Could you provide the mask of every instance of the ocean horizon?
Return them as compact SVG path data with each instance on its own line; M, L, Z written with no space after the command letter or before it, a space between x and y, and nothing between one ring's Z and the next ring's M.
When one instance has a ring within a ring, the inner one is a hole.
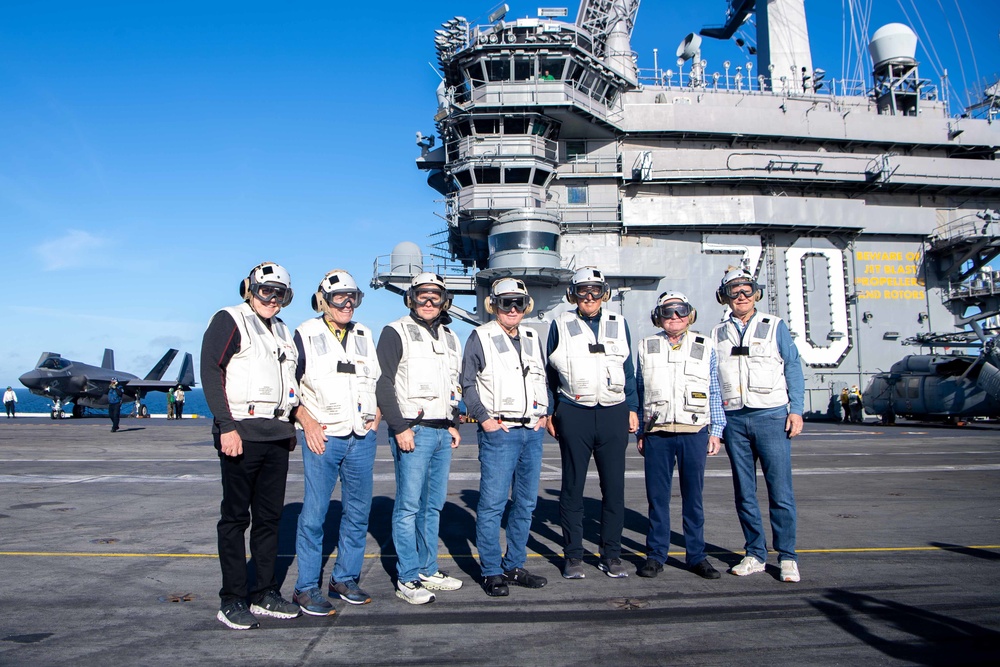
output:
M40 413L49 414L53 403L51 399L33 394L25 388L11 386L17 397L16 414L35 414ZM201 418L211 418L211 414L207 406L203 391L199 388L195 388L185 393L184 417L196 415ZM166 415L166 394L162 392L150 392L143 400L150 414L159 415ZM128 400L123 406L123 415L134 413L134 402ZM106 416L106 410L95 410L87 408L85 414ZM70 407L64 407L65 414L70 414L72 410L72 404L66 404Z

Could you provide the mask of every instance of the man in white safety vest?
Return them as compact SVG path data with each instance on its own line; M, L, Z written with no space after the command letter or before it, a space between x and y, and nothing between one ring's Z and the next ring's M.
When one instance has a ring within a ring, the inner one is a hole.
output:
M297 354L291 333L276 314L291 302L293 294L287 269L271 261L255 266L238 287L244 303L215 313L204 335L201 353L201 378L207 404L213 415L212 433L220 458L223 493L218 531L218 548L223 580L218 620L234 630L260 627L254 614L284 619L298 617L299 606L282 598L274 571L278 553L278 529L283 508L289 455L296 442L290 414L299 401L295 373ZM256 588L248 593L245 531L250 525L250 549L256 570Z
M602 491L599 569L612 578L628 577L628 573L621 561L621 539L624 523L625 460L629 434L638 431L638 402L628 325L622 316L601 307L611 299L610 286L597 268L586 267L574 272L566 297L575 309L560 314L550 326L547 347L549 382L555 404L554 414L547 424L548 433L559 440L562 469L562 482L559 507L564 543L563 578L585 579L583 563L583 494L590 458L594 457Z
M375 388L379 373L375 342L370 329L352 319L364 295L351 273L338 269L326 273L312 297L312 308L322 314L301 324L293 336L298 353L297 377L300 388L300 404L295 412L298 441L302 451L305 482L303 505L298 519L296 541L298 575L293 598L305 614L320 616L334 615L334 608L319 587L323 557L324 525L332 493L339 479L341 483L341 515L336 559L328 586L328 593L354 605L367 604L372 598L358 586L364 559L373 489L373 473L379 412L376 406Z
M445 502L453 447L458 448L460 437L457 427L461 389L459 382L462 353L458 336L447 327L452 297L441 275L425 272L415 276L403 298L410 313L383 328L377 347L377 355L382 374L376 386L377 404L388 427L396 479L396 495L392 518L392 534L397 556L397 596L410 604L424 604L435 600L432 590L458 590L464 582L439 570L437 563L440 514Z
M762 288L746 270L732 269L726 273L717 292L717 300L731 309L731 315L715 327L712 334L719 360L719 379L727 421L724 438L731 465L737 512L745 538L745 557L729 571L740 577L764 571L767 553L757 494L756 461L760 461L768 495L773 548L778 552L781 581L798 582L800 578L795 549L796 533L796 507L792 482L791 441L803 428L804 378L799 355L785 322L776 316L758 311L755 304L762 298Z
M534 306L523 280L507 277L494 281L485 304L486 313L496 316L494 320L475 329L466 343L461 380L468 415L478 423L479 460L481 465L480 491L476 523L476 544L480 557L483 589L490 597L508 596L510 585L541 589L547 582L545 578L528 572L524 567L533 511L536 505L549 398L546 385L544 360L538 333L520 324ZM506 530L506 552L501 558L500 523L509 497L511 501Z
M717 359L714 344L707 336L688 330L697 318L697 313L685 295L674 290L661 293L651 315L651 321L663 330L640 341L638 348L637 385L640 407L640 430L638 436L638 449L643 456L649 520L646 544L647 559L637 572L642 577L656 577L667 561L671 541L670 502L675 462L678 469L682 503L682 520L687 566L692 572L706 579L717 579L721 576L708 560L705 553L703 491L707 456L716 456L721 446L721 437L726 423L717 375Z

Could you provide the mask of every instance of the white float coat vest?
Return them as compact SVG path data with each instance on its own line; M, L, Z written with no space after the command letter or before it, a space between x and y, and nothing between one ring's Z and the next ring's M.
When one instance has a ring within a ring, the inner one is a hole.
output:
M704 426L710 423L709 397L711 353L714 347L710 339L699 333L688 331L682 338L679 349L674 350L665 331L641 340L638 349L644 392L644 415L647 425L681 424L688 426Z
M546 414L548 404L544 366L540 344L537 333L528 327L520 327L521 351L519 355L508 335L495 320L475 329L484 353L484 368L477 374L476 387L482 404L493 418L510 419L528 419L526 426L533 428L541 417Z
M276 318L272 318L270 331L248 302L238 306L224 308L233 318L241 336L240 349L230 360L226 368L225 388L228 404L234 420L238 421L257 418L277 418L282 421L288 421L290 410L298 404L298 389L295 375L297 352L290 330Z
M443 324L438 327L439 338L435 340L426 327L416 323L410 315L389 324L400 336L403 350L394 381L394 386L398 405L403 417L413 421L422 408L424 419L450 420L461 396L459 380L462 356L460 342L456 334Z
M340 437L352 434L365 435L369 429L364 425L374 420L376 415L376 383L380 374L376 353L376 345L369 328L355 322L347 333L343 344L332 332L321 315L302 323L297 329L305 355L305 368L300 383L300 402L317 421L326 426L325 434Z
M744 408L772 408L786 406L789 401L784 375L784 362L779 351L776 338L778 325L782 320L778 317L757 311L746 325L742 339L734 322L730 318L716 326L713 331L718 363L723 408L728 411ZM745 347L747 354L733 355L733 347Z
M558 329L558 344L548 359L550 364L558 373L560 380L559 392L583 407L618 405L625 401L625 382L624 363L630 354L623 317L602 309L598 331L599 335L597 341L587 322L580 318L576 310L562 312L553 323ZM599 350L591 351L593 346L603 346L603 352Z

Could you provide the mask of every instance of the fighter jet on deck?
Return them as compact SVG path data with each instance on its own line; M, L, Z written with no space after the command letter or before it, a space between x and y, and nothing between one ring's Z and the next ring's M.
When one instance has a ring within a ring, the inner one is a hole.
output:
M114 369L114 350L105 349L103 361L100 367L62 358L59 353L43 352L34 370L24 374L19 378L20 382L34 394L50 398L53 402L51 417L57 419L62 417L65 403L73 402L72 416L82 417L84 407L103 409L107 408L109 386L112 379L117 379L124 389L124 400L139 401L138 415L145 416L149 413L141 399L150 391L167 391L180 385L186 392L195 384L192 354L185 353L177 380L173 381L161 380L162 376L178 353L177 349L170 349L143 379L131 374Z

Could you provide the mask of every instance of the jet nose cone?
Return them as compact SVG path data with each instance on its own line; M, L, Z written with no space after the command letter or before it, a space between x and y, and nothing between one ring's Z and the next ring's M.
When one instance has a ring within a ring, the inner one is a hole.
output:
M41 377L37 371L30 371L18 377L21 384L30 389L38 387L41 382Z

